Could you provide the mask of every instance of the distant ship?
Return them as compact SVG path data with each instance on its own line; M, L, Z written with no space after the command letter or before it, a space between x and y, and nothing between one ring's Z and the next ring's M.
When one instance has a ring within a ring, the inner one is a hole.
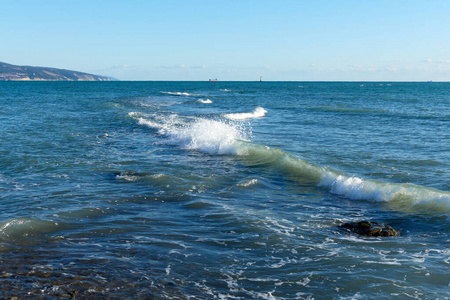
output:
M218 81L218 79L216 78L214 79L209 79L210 82Z

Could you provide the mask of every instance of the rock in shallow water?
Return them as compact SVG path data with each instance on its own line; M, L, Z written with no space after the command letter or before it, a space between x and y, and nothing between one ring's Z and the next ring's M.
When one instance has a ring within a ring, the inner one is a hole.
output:
M360 222L355 222L345 223L339 227L348 231L361 235L371 237L382 237L399 236L399 233L395 229L390 226L380 222L358 221Z

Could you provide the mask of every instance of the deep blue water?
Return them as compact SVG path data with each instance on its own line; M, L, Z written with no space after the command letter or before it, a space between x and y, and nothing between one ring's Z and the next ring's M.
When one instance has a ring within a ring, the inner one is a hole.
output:
M447 299L450 288L450 83L308 82L0 82L0 297L91 298L222 299L383 299L390 298ZM360 236L338 229L339 224L360 220L383 222L396 228L401 236L378 238Z

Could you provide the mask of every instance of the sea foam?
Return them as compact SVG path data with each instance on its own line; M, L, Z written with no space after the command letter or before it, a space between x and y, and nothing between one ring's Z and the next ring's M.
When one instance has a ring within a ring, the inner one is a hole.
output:
M245 140L246 138L240 128L231 125L224 122L204 119L197 119L194 123L173 131L170 134L170 138L173 143L180 145L184 148L189 149L194 149L209 153L226 154L238 154L238 148L235 144L236 141L241 140Z
M257 107L253 112L249 113L235 113L225 114L224 116L229 119L234 120L244 120L254 118L259 118L264 117L267 112L263 107Z
M213 102L209 99L205 99L207 100L202 99L198 99L197 102L205 104L210 104Z
M167 94L177 96L192 96L194 95L186 92L162 92L160 93Z
M433 211L439 211L447 214L450 213L450 193L430 188L407 183L397 183L383 182L375 180L363 179L358 177L339 174L329 171L324 171L319 186L328 187L332 193L344 196L347 198L355 200L365 200L381 202L389 202L399 208L408 210L414 207L422 207L424 206Z
M241 155L246 147L241 147L240 141L249 141L249 129L238 124L235 124L220 120L214 120L201 118L197 118L193 120L185 120L174 115L163 117L158 117L153 119L149 119L145 117L138 117L138 123L158 130L158 133L168 138L168 143L179 146L185 149L190 149L212 154L234 154Z

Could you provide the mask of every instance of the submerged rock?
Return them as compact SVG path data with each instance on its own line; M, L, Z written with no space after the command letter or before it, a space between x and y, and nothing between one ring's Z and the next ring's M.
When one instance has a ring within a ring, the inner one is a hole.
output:
M388 225L378 222L361 221L357 222L344 223L338 227L354 233L365 236L372 237L382 237L399 236L399 233L395 229Z

